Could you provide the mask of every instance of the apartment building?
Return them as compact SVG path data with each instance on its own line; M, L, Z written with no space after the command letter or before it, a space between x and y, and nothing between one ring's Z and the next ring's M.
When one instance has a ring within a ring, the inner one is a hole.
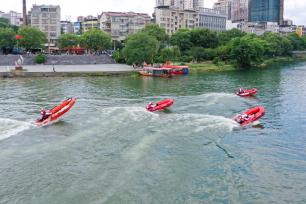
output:
M181 10L173 8L156 8L155 10L156 20L156 24L165 29L167 34L171 35L175 33L177 30L185 28L190 29L196 28L199 27L199 16L197 12L196 11L188 10Z
M167 34L171 35L175 33L178 29L184 29L205 28L216 31L226 31L226 23L227 15L224 13L217 10L205 8L201 8L197 11L191 10L180 10L173 8L156 8L155 11L156 22L160 27L165 28Z
M96 29L94 28L99 29L100 27L100 25L98 17L93 16L89 15L89 16L82 18L84 19L79 18L81 19L78 18L78 20L82 20L82 32L84 33L90 31L92 29Z
M45 33L49 43L55 44L57 41L61 33L61 26L60 22L61 16L61 11L60 6L46 5L33 5L30 12L29 11L30 20L30 24L31 26L39 29L40 30Z
M148 25L151 21L151 17L147 14L143 13L125 12L103 12L99 20L100 25L100 29L110 34L113 41L124 41L129 34L132 34L137 32L144 28L147 23Z
M226 14L227 15L227 19L230 20L231 20L232 6L232 1L234 0L218 0L218 1L214 3L213 9L216 10L220 11L221 12Z

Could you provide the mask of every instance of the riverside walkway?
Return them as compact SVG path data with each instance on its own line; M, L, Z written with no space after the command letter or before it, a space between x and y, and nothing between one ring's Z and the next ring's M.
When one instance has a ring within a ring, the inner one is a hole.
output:
M14 66L0 66L0 77L50 77L81 76L101 76L112 75L131 74L134 70L132 66L125 65L121 64L92 64L88 65L27 65L23 66L23 71L16 71Z

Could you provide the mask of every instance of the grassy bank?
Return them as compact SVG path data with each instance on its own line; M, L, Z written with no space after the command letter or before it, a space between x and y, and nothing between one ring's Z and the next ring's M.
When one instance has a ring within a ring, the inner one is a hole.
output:
M190 70L191 73L196 72L212 72L229 71L236 70L235 66L230 64L219 63L218 65L215 64L210 61L204 61L206 62L196 63L192 63L186 64L189 66Z
M237 70L241 69L237 67L233 64L226 64L222 62L217 65L215 64L211 61L205 61L207 62L195 63L188 63L187 65L189 66L190 70L191 73L202 72L214 72L229 71ZM292 63L306 61L306 56L304 57L294 57L287 56L283 57L277 57L266 59L259 65L252 68L267 68L271 66L275 66L279 65L290 64Z

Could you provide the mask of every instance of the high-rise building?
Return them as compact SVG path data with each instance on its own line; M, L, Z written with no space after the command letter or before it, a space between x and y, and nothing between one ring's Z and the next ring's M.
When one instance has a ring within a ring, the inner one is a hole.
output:
M225 14L227 15L227 19L230 20L231 20L232 8L232 1L234 0L219 0L215 3L214 4L213 9L220 11L220 12Z
M193 0L193 8L196 10L201 10L199 9L204 7L204 0Z
M135 33L139 31L144 28L147 24L151 23L151 17L147 14L143 13L125 12L103 12L99 20L100 25L100 29L110 34L112 38L113 41L121 41L125 40L128 35Z
M172 6L173 6L174 2L174 0L156 0L156 7Z
M172 7L179 10L198 10L203 7L204 7L204 0L156 0L156 6L157 8L164 7Z
M232 22L248 22L248 6L249 0L233 0L231 6L231 18ZM268 0L263 0L266 1L270 1Z
M276 22L282 25L283 21L283 20L284 0L250 0L249 5L249 19L248 17L249 22Z
M227 15L224 13L214 9L205 8L201 8L199 11L199 27L202 28L206 28L215 31L221 32L226 30L226 25Z
M33 5L33 6L30 12L30 18L31 26L37 28L43 32L44 32L48 40L48 44L49 43L55 44L58 39L61 33L61 23L60 25L61 13L60 6L46 5Z

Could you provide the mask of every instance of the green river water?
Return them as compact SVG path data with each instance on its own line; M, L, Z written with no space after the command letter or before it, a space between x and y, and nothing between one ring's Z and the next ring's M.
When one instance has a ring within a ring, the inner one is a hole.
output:
M201 73L169 79L128 76L116 77L60 78L0 79L0 204L79 204L124 203L225 203L306 203L306 63L298 64L259 70L236 71L217 73ZM51 108L69 96L78 97L77 103L61 121L53 125L42 128L36 127L33 123L38 116L40 107ZM231 118L249 108L258 105L266 106L266 114L255 127L240 128ZM166 112L150 113L143 109L149 101L157 102L158 100L172 97L176 103ZM241 86L248 88L257 87L259 92L256 98L241 98L234 95L234 91Z

